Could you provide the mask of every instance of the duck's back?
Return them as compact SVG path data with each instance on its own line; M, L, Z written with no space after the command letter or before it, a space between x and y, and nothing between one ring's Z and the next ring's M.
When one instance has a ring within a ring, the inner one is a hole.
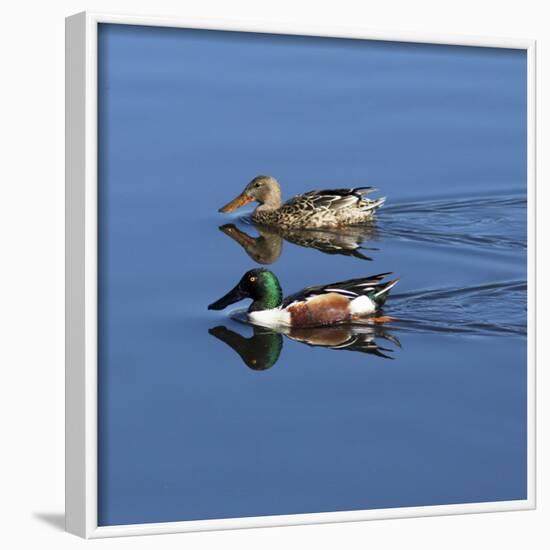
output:
M375 210L384 203L385 199L369 200L364 195L373 190L373 187L345 188L312 191L293 197L286 202L277 210L264 212L260 210L254 216L254 222L276 225L289 228L331 228L343 226L360 224L372 219Z

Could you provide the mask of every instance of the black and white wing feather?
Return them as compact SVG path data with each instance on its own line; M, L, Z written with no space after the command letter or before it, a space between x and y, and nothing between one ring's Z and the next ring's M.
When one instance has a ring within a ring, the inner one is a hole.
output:
M382 283L382 280L392 272L387 272L364 278L359 278L323 285L309 287L289 296L285 298L282 304L283 308L295 302L303 301L327 293L337 293L352 299L362 295L367 295L381 300L385 295L398 281L398 279Z
M339 210L353 207L355 208L360 207L364 210L368 210L380 206L385 200L385 198L374 200L365 199L365 195L378 189L368 186L369 187L346 188L329 189L316 191L311 191L293 198L286 203L288 205L296 205L303 202L303 206L308 207L314 210L326 209L333 210Z

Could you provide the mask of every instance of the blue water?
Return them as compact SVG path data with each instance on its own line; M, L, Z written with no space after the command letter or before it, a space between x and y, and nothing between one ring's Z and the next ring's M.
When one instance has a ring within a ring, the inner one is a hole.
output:
M526 499L526 55L523 51L138 27L101 24L99 40L99 524L104 525ZM286 294L307 286L388 271L401 278L383 312L396 320L381 327L354 327L347 335L357 346L338 349L247 326L231 309L214 313L205 307L232 287L244 272L259 263L277 273ZM257 240L262 236L249 220L250 209L227 216L216 212L259 173L276 176L286 197L312 189L374 185L388 198L375 223L345 235L330 235L313 246L271 235L252 242L276 247L259 256L218 229L226 223Z

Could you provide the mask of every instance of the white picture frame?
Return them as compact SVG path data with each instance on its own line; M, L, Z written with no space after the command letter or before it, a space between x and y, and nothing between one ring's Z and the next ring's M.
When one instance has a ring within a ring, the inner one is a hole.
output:
M320 523L534 509L535 505L535 387L536 370L535 349L535 41L500 38L423 35L396 32L388 33L365 29L319 28L264 23L121 15L92 12L83 12L67 18L66 23L66 530L84 538L96 538L134 535ZM190 521L98 527L97 438L97 41L97 30L100 23L267 33L454 45L521 49L527 52L528 116L528 390L528 465L527 500L491 502L356 511Z

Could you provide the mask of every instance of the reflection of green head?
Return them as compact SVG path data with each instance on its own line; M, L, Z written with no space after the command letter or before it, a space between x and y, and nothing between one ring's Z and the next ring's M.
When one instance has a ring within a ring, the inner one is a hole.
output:
M238 353L245 364L250 368L254 370L266 370L272 367L277 361L280 355L283 344L283 339L281 334L259 327L254 327L254 335L250 338L246 338L239 334L223 326L218 326L209 330L209 333L233 348Z

